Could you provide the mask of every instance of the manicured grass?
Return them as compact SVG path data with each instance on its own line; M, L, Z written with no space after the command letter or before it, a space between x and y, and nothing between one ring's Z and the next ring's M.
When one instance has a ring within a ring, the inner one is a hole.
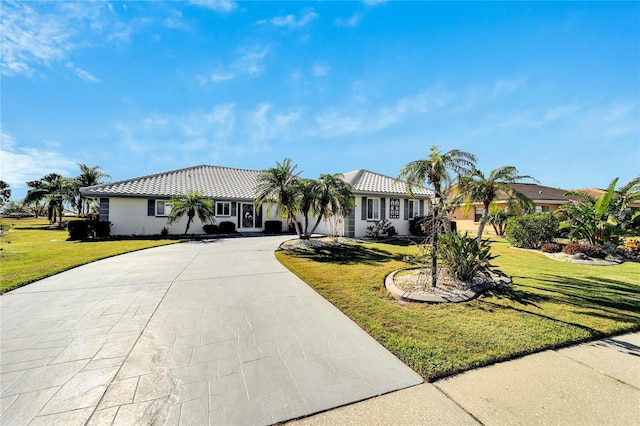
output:
M594 266L557 262L537 253L513 249L505 241L493 241L492 252L499 256L492 262L513 279L514 285L485 294L474 300L465 303L432 305L401 302L388 295L383 285L384 276L394 270L408 265L401 260L413 249L405 244L363 244L332 252L327 251L299 253L277 252L280 261L356 322L383 345L429 381L480 366L551 348L632 330L640 330L640 263L629 262L615 266Z
M1 240L0 261L0 294L34 281L86 263L116 255L138 250L178 242L167 240L134 240L112 241L92 241L86 242L68 241L68 232L64 229L49 226L47 219L3 219L2 223L11 225L12 229L4 233Z

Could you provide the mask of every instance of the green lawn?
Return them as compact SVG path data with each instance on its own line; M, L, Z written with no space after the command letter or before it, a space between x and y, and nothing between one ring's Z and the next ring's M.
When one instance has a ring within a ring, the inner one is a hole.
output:
M433 305L401 302L388 295L383 285L383 278L393 270L408 266L401 259L413 249L405 244L364 244L334 252L276 253L280 261L356 322L383 345L429 381L476 367L551 348L632 330L640 330L640 263L629 262L615 266L594 266L557 262L537 253L512 249L503 241L493 241L492 252L499 256L492 262L513 279L514 284L506 289L497 290L465 303Z
M138 250L178 242L167 240L134 240L112 241L92 241L86 242L68 241L68 231L49 226L46 219L3 219L2 223L11 225L11 230L4 232L0 242L0 294L34 281L86 263L116 255Z

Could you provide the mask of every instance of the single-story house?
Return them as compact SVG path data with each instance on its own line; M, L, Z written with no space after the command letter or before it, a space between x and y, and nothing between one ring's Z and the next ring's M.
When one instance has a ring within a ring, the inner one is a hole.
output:
M171 226L166 222L170 211L170 200L173 196L197 190L214 202L216 223L232 221L239 232L259 232L264 230L266 220L282 220L284 230L288 227L286 220L276 215L276 208L256 208L254 203L256 195L255 188L260 170L254 170L202 165L82 188L83 197L98 200L100 219L112 222L111 232L115 235L157 235L166 227L170 233L181 234L186 226L186 217ZM400 234L409 235L409 219L424 213L433 192L425 188L413 188L413 196L408 195L405 184L389 177L365 170L357 170L344 174L345 181L351 184L355 201L355 207L348 218L334 218L322 221L316 232L329 235L338 234L353 237L366 237L366 227L380 220L388 219ZM202 225L196 218L190 228L192 233L203 233Z
M567 204L571 202L571 198L566 196L567 190L529 183L514 183L509 186L527 197L533 202L536 212L552 212L559 208L562 204ZM479 202L472 203L470 207L462 205L456 206L450 216L451 220L456 221L459 230L477 230L479 222L484 212L483 204ZM506 208L508 199L505 194L494 203L500 208ZM453 190L455 194L455 187Z

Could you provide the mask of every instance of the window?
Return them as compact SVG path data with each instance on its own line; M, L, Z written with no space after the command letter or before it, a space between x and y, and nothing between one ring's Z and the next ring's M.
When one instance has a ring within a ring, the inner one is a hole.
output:
M389 208L389 219L399 219L400 217L400 199L392 198L390 199Z
M170 201L158 200L156 200L156 216L168 216L171 212L171 206Z
M409 200L408 203L408 219L412 219L417 217L420 215L419 208L419 201L417 200Z
M380 199L374 198L368 198L367 201L367 220L376 220L380 219Z
M550 207L548 206L536 206L535 209L536 213L545 212L550 212Z
M230 210L231 212L230 206L231 202L216 202L216 216L230 216Z
M480 222L484 213L484 208L475 208L474 217L474 222Z

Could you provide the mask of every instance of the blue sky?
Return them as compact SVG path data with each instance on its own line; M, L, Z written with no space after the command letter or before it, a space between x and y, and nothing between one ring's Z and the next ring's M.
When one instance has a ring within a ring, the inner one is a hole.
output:
M544 185L564 188L605 187L617 175L625 183L640 173L640 2L488 2L203 2L19 2L2 0L1 179L9 182L17 200L27 191L24 183L54 171L71 177L78 174L76 163L99 165L116 180L202 164L261 169L290 156L306 177L364 168L394 177L408 161L426 157L431 145L474 152L484 173L500 165L515 165L521 173L534 176Z

